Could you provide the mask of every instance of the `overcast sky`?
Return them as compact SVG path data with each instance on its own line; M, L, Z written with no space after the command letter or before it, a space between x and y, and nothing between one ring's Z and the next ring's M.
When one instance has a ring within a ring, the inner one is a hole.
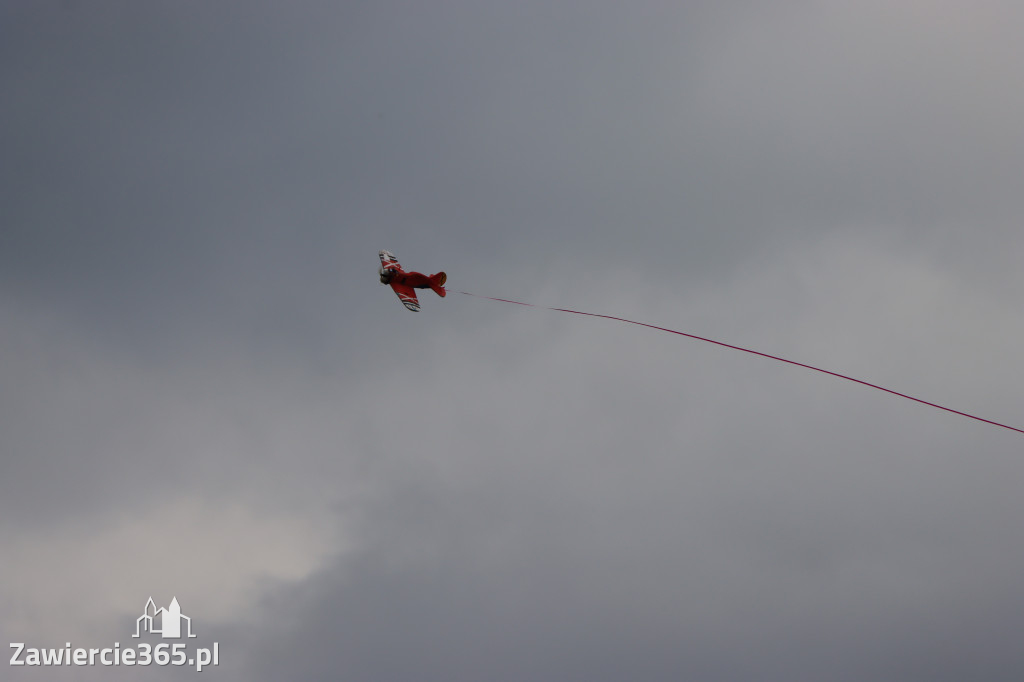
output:
M408 269L448 272L449 289L626 317L813 364L1024 429L1024 271L1024 7L1012 2L771 2L102 2L6 0L0 16L0 640L36 646L127 647L147 597L164 607L176 596L197 635L189 647L219 645L221 665L202 674L229 681L732 680L1015 681L1024 678L1024 436L823 375L646 328L457 295L421 294L422 312L410 314L377 278L377 249L391 249ZM8 668L10 679L182 679L190 669Z

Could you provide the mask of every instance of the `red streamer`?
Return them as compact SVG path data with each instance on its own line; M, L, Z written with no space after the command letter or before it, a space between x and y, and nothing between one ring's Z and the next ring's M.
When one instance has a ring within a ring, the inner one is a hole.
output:
M797 366L856 383L932 407L1002 428L1024 434L1024 430L934 403L852 377L788 359L699 336L675 330L613 316L567 309L543 306L512 300L478 295L458 290L458 293L479 298L554 311L613 320L675 334L682 336Z

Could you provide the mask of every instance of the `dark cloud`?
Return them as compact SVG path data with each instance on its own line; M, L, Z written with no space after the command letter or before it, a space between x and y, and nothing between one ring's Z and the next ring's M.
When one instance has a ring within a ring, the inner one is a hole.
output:
M936 5L908 2L834 6L691 3L300 3L9 3L0 8L0 74L6 95L0 139L0 533L5 558L0 631L10 638L125 637L141 599L177 595L230 663L214 673L229 679L966 679L1018 680L1024 667L1013 634L1021 629L1018 435L826 377L649 330L462 297L460 289L633 318L809 362L1017 427L1021 196L1020 11L998 3ZM377 249L390 248L412 269L447 270L453 292L445 301L426 293L420 315L407 314L375 277ZM172 563L155 561L159 542L180 552Z

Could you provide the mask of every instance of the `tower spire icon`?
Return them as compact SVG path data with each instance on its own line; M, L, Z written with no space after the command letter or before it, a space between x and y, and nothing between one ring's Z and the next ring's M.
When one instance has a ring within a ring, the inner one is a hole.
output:
M182 620L186 626L186 636L190 638L197 637L191 631L191 618L182 614L181 609L176 597L172 597L170 605L166 608L157 608L151 596L146 602L143 615L137 619L136 631L133 637L140 637L142 632L159 633L164 638L180 638L182 634Z

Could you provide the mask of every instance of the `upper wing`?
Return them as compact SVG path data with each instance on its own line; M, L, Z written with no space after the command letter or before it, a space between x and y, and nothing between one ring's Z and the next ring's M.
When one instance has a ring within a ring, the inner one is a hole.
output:
M383 269L394 269L401 270L401 267L393 253L386 250L380 250L379 255Z
M408 309L415 312L420 310L420 305L414 289L408 285L400 284L392 282L390 285L404 305Z

